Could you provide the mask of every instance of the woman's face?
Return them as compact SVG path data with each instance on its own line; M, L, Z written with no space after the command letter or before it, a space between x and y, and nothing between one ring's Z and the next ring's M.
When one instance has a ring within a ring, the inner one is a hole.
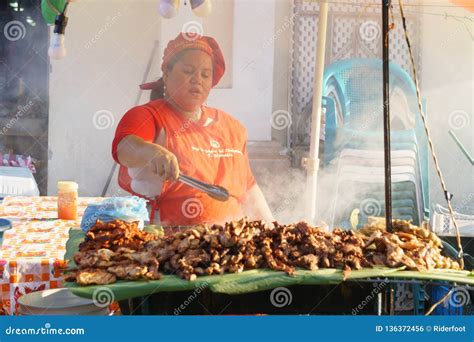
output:
M186 112L195 112L206 100L212 87L213 70L211 57L207 54L199 50L190 50L185 52L175 64L164 76L164 80L167 96L182 110Z

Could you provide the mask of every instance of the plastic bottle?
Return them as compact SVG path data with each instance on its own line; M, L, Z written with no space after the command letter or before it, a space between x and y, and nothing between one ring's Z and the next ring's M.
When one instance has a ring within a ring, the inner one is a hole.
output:
M57 183L58 201L58 218L65 220L77 220L78 216L77 212L78 194L78 184L74 182L68 181L60 181Z

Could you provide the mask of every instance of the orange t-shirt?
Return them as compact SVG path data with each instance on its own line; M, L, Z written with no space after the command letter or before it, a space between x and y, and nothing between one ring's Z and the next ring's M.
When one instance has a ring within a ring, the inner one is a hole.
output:
M241 123L223 111L214 108L204 107L199 121L193 122L174 110L165 100L157 100L132 108L123 117L117 127L112 147L112 153L117 164L117 146L125 136L135 135L153 143L163 128L166 135L166 142L164 147L176 155L182 173L205 182L225 187L230 193L229 200L224 202L213 199L206 194L177 181L163 183L161 195L151 200L154 208L160 210L161 225L192 225L202 223L216 223L241 217L241 204L245 200L247 192L256 182L250 167L246 146L247 137L246 130ZM131 190L131 179L126 167L121 164L119 174L119 185L128 192L143 197ZM204 126L210 117L213 121L209 125Z

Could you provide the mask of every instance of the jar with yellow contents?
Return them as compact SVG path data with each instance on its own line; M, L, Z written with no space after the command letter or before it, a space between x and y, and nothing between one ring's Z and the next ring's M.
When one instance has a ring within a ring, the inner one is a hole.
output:
M58 205L58 219L69 220L77 220L78 216L77 210L78 202L78 184L74 182L68 181L60 181L57 183Z

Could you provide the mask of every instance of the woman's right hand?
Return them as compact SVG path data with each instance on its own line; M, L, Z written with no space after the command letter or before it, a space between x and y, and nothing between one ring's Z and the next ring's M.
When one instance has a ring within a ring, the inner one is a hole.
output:
M149 165L151 171L158 175L164 180L176 180L179 175L179 166L178 161L175 155L171 152L165 148L161 146L156 144L152 144L155 149Z
M176 157L172 152L160 145L145 141L141 138L133 135L129 135L122 139L117 148L117 156L120 163L128 168L149 168L154 173L164 180L174 180L178 178L179 174L179 165Z

